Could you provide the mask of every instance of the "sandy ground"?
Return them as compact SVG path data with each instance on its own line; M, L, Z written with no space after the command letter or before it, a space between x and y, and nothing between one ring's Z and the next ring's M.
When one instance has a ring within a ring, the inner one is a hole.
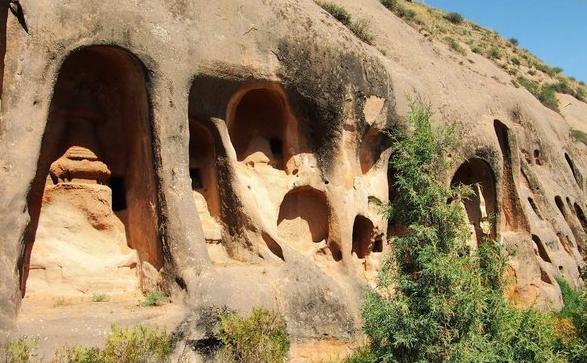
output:
M90 347L102 345L106 335L112 325L129 326L140 324L156 326L171 332L184 317L185 309L183 305L171 302L165 304L161 306L149 307L142 306L143 296L137 293L113 297L109 302L92 302L91 297L83 298L59 298L51 299L36 297L24 299L13 338L24 336L39 337L39 358L46 360L53 356L54 350L65 345L69 346L79 344Z

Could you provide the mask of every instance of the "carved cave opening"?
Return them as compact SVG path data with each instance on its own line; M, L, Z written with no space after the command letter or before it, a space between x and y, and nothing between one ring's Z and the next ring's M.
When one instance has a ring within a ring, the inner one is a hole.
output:
M517 192L514 180L512 162L513 164L510 142L510 134L509 129L505 124L498 120L494 120L494 128L498 141L502 155L503 164L502 201L502 208L505 222L504 229L507 231L519 231L528 229L528 223L523 212Z
M383 246L379 246L373 239L374 235L374 224L367 218L358 214L353 223L352 242L352 249L351 253L355 254L360 259L366 258L371 252L377 252Z
M574 162L566 152L564 155L567 162L572 172L574 178L577 184L581 189L582 187L582 183L583 179L581 174L577 168Z
M573 206L578 219L579 219L581 225L585 232L587 233L587 220L583 211L581 207L575 202Z
M288 192L285 196L280 206L277 224L279 237L294 247L298 251L311 254L318 250L323 251L329 249L332 256L337 261L342 258L339 248L329 241L330 210L326 195L323 192L311 187L299 187Z
M216 165L216 154L212 136L209 130L194 120L190 120L189 129L190 133L189 150L189 171L194 199L202 225L206 240L221 240L221 228L215 218L220 218L220 201Z
M528 202L530 205L535 214L537 215L540 220L543 220L542 214L541 214L539 209L532 197L528 197Z
M284 97L279 91L267 88L259 88L248 91L238 99L234 109L229 111L228 130L237 155L238 160L252 166L258 163L267 164L277 169L284 170L288 159L291 155L288 149L288 140L287 133L289 114Z
M544 261L548 263L552 263L552 262L542 242L539 237L533 234L532 237L535 247L535 253Z
M464 200L464 206L471 228L472 238L479 245L485 237L494 238L496 233L494 220L497 211L496 209L497 203L494 173L489 164L484 160L477 158L473 158L463 163L456 171L452 179L451 185L455 186L461 184L472 187L472 195Z
M92 46L72 53L62 65L54 91L38 163L37 172L28 200L31 221L25 237L25 252L21 266L21 287L23 296L26 288L30 293L71 295L98 291L117 292L136 291L145 268L158 270L164 265L157 230L156 184L153 163L149 106L144 67L141 62L128 52L119 48L102 46Z

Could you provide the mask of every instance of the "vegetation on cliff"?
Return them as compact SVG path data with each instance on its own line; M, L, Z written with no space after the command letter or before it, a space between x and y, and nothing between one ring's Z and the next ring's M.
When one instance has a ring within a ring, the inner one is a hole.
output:
M431 112L429 107L414 102L406 120L409 130L398 129L391 134L393 149L390 165L395 177L396 198L388 208L389 217L396 223L406 227L406 233L393 239L393 253L380 273L377 289L368 292L362 309L363 329L370 343L356 352L348 362L418 362L422 361L487 362L517 361L536 362L570 361L577 362L587 359L585 350L587 298L561 282L565 299L565 308L560 314L516 309L505 300L503 290L507 282L504 278L504 269L508 263L497 242L487 240L472 252L467 246L469 233L459 201L468 196L470 192L466 187L448 188L438 181L450 165L445 156L455 142L453 127L434 128L430 123Z

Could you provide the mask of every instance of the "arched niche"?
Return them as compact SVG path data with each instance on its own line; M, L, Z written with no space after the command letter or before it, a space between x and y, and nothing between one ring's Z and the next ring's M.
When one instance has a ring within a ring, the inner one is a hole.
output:
M317 245L327 246L330 250L334 259L338 261L341 257L339 248L334 247L329 242L330 211L326 195L323 192L311 187L306 186L297 188L292 190L286 194L280 206L277 224L279 237L296 248L299 252L312 253L319 247Z
M280 170L284 170L291 155L292 134L289 130L296 126L291 123L291 118L283 92L276 85L267 85L238 91L230 102L227 115L229 135L236 152L237 160L252 166L256 164L266 164Z
M206 128L195 121L191 120L189 128L190 132L189 153L189 158L190 176L192 184L192 190L201 194L205 199L210 214L217 217L220 215L220 206L218 190L216 167L216 154L211 133Z
M521 205L514 179L514 169L513 165L514 161L511 150L516 149L514 137L507 126L499 120L494 120L494 128L498 141L502 155L503 164L502 181L501 185L502 189L502 208L504 219L504 224L503 229L506 231L523 231L528 230L528 222Z
M33 277L40 283L34 288L43 290L43 281L61 285L64 289L81 290L81 286L105 290L114 288L116 292L138 286L128 279L137 280L144 268L159 270L164 265L158 235L157 202L157 188L153 163L149 104L144 67L136 57L121 48L106 46L90 46L77 51L68 56L62 65L54 90L33 185L28 197L28 207L31 218L25 237L25 250L21 265L21 288L24 296L28 278Z
M473 158L464 162L457 170L452 178L451 185L455 186L460 184L469 186L473 189L471 195L464 200L464 205L474 238L478 244L482 242L484 237L494 237L496 233L494 220L497 212L497 205L495 177L492 169L487 162L479 158Z
M364 259L372 252L380 252L382 241L379 240L375 241L374 228L373 223L366 217L359 215L355 218L353 225L352 240L352 248L351 252L356 255L360 259Z

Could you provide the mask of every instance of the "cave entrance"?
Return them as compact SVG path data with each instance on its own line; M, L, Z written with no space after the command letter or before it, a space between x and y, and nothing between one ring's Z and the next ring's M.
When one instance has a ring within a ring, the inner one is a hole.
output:
M72 53L63 64L59 74L50 108L35 179L27 202L32 219L25 237L25 253L21 268L21 287L23 295L56 295L63 296L106 292L110 294L136 292L140 281L145 282L143 271L159 270L163 264L157 229L156 185L153 163L149 109L144 67L139 60L128 52L119 48L102 46L92 46Z
M369 219L360 215L355 218L353 226L352 241L352 252L360 259L364 259L372 252L377 252L383 247L379 245L381 241L374 242L374 225Z
M221 227L216 218L220 218L220 205L216 166L216 155L213 140L210 131L194 120L190 120L189 164L189 171L193 194L204 233L206 239L210 241L221 241Z
M330 245L328 240L329 234L329 225L330 215L328 202L325 194L319 190L309 187L301 187L288 192L284 198L280 206L277 224L278 226L278 235L285 241L289 243L299 251L310 254L314 252L318 249L328 247L330 250L334 259L337 260L341 259L340 251Z
M267 164L277 169L284 170L286 163L290 156L287 147L287 131L289 115L284 97L280 91L267 88L251 89L237 99L234 108L230 111L228 127L229 133L237 155L237 159L251 166L258 164Z
M474 158L465 162L458 168L453 177L451 184L453 186L461 184L472 187L472 195L464 200L464 205L471 229L472 235L472 239L479 245L485 237L494 238L496 233L495 227L496 205L496 196L495 179L494 174L489 164L483 160L478 158Z

